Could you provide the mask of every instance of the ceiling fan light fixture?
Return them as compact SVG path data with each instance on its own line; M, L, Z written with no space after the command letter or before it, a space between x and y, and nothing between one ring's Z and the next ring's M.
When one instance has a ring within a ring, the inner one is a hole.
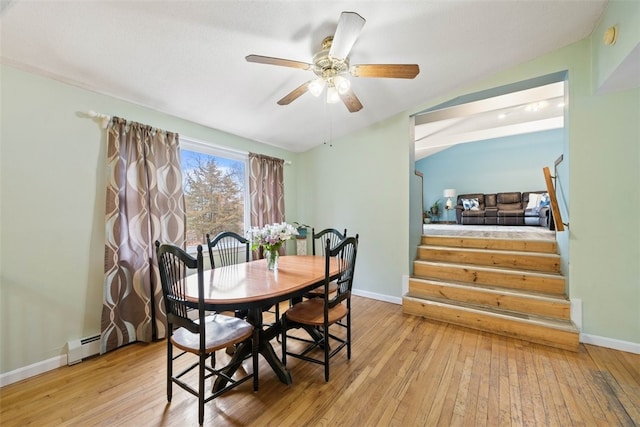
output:
M319 97L322 93L324 89L325 83L325 81L321 78L317 78L319 79L314 80L309 83L308 89L311 94L315 97Z
M338 92L335 87L336 86L330 85L329 85L327 89L327 93L326 100L327 103L332 104L338 103L340 101L340 97Z
M326 103L337 103L342 101L350 113L354 113L362 110L363 106L351 87L351 77L413 79L419 74L419 64L361 64L350 67L349 54L357 39L366 21L358 14L354 12L342 12L335 31L333 35L328 36L322 41L321 50L314 54L310 63L294 60L251 54L244 57L248 62L289 67L313 72L316 77L312 80L308 80L277 101L277 105L288 105L308 91L315 97L320 97L325 92L323 98Z
M339 75L334 77L333 82L336 89L337 89L338 93L342 95L346 93L350 90L351 85L350 80L342 76Z

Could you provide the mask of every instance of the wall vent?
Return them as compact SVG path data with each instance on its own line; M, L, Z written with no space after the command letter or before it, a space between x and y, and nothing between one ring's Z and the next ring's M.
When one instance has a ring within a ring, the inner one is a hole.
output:
M100 341L101 335L100 334L70 341L67 344L68 349L67 358L67 363L69 366L80 362L86 358L100 353Z

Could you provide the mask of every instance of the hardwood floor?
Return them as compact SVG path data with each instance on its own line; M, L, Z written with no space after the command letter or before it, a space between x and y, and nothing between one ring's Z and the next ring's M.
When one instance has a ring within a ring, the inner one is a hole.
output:
M282 425L409 426L457 425L464 426L532 425L539 426L629 426L640 425L640 355L581 344L578 353L562 350L402 314L402 306L353 296L353 358L348 362L345 351L331 360L331 381L325 384L322 366L288 358L294 382L291 386L282 385L261 358L260 390L254 393L249 382L205 405L205 425L251 426ZM150 344L137 343L95 358L0 388L0 423L3 427L31 425L44 426L180 426L197 424L197 398L174 386L172 403L166 402L166 343L162 341Z

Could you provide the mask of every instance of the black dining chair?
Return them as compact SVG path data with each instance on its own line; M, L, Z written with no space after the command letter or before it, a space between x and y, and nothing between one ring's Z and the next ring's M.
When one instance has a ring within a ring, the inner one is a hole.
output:
M327 228L316 233L312 227L312 255L325 255L326 241L328 239L330 243L330 247L333 248L345 238L347 234L347 230L346 227L342 233L336 229L332 228ZM324 293L324 288L321 286L305 293L304 297L311 298L322 297ZM335 282L330 283L330 292L335 292L336 286ZM316 253L316 242L318 242L318 247L321 248L320 253Z
M325 381L329 381L329 360L346 347L347 351L347 358L351 359L351 297L358 242L358 234L354 237L346 237L336 246L332 248L328 238L325 247L325 277L323 286L324 290L323 297L307 299L292 306L282 316L282 362L286 366L288 356L323 365L325 372ZM312 328L319 333L314 335L312 339L298 337L294 338L305 343L304 349L298 352L294 352L287 348L288 342L294 337L287 334L288 329L301 328ZM330 271L330 263L333 257L339 263L339 272L336 279L337 287L335 292L331 292L329 286L333 278ZM332 325L343 326L347 331L339 334L332 329ZM323 358L312 355L314 349L323 349ZM341 320L344 325L337 325Z
M312 228L312 255L325 255L326 240L329 239L332 248L336 246L339 242L345 238L347 234L347 229L345 228L343 232L333 228L324 229L316 233L314 228ZM317 241L320 252L321 253L317 253L316 248L316 243Z
M212 239L209 233L206 234L206 238L211 268L216 268L214 251L217 253L219 262L218 261L217 266L224 266L236 264L243 262L248 262L250 259L250 243L248 239L232 231L226 231L218 234Z
M162 289L166 311L168 331L167 346L167 401L172 402L172 387L174 383L198 398L198 418L201 426L204 418L204 404L247 381L253 379L254 392L258 389L258 331L249 323L243 319L219 314L207 315L205 311L203 261L202 246L198 245L196 259L179 247L155 241L156 251ZM252 372L240 377L232 378L223 372L227 369L241 365L243 360L216 369L215 352L233 344L252 345L252 357L253 363ZM225 387L206 396L205 380L213 377L222 377L228 382ZM198 359L176 374L173 373L174 361L186 354L196 355ZM187 277L191 274L193 269L197 275L197 295L187 295ZM197 388L182 377L198 368L198 383ZM197 319L191 319L188 313L190 309L196 309L198 313ZM210 355L212 362L210 367L205 362ZM181 351L174 357L174 347Z
M206 234L206 238L209 254L211 268L226 266L250 261L250 241L244 237L232 231L224 231L211 238L210 234ZM279 308L279 304L272 306L265 307L263 311L272 312L275 318L275 322L278 322L280 317ZM236 317L246 318L247 314L247 310L237 310L235 313ZM217 252L218 263L215 262L214 252ZM229 354L233 351L230 347Z

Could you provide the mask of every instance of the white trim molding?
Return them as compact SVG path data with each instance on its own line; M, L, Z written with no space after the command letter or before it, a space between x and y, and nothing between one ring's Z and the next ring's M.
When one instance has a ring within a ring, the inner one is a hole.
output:
M399 305L402 304L402 297L395 297L387 295L370 292L356 289L353 289L352 292L355 295L376 300L397 304Z
M605 337L589 334L580 333L580 341L584 344L589 344L612 349L622 351L638 354L640 354L640 343L636 343Z
M12 371L4 373L0 375L0 387L14 383L67 365L67 355L60 355L28 366L22 367Z

